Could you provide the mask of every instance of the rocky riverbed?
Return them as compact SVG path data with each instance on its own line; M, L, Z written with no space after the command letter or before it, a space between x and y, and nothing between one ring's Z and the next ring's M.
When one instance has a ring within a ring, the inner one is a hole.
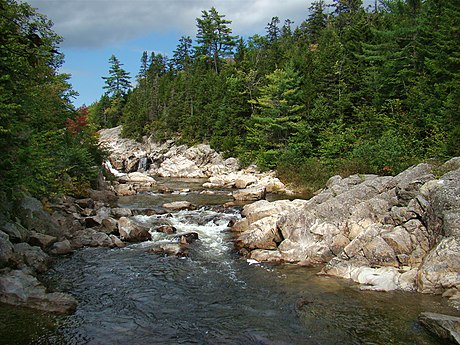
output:
M416 292L441 295L448 298L453 307L460 309L460 220L460 158L455 158L437 168L425 163L412 167L396 176L355 175L344 178L337 176L331 177L326 186L309 200L293 199L293 193L272 173L261 173L254 166L241 170L236 159L225 159L205 144L194 147L177 146L171 141L160 145L147 138L140 142L120 138L121 127L101 131L101 142L111 152L105 168L116 177L110 184L101 179L101 190L88 190L86 198L61 197L44 203L30 197L23 198L19 203L5 205L5 213L10 215L0 222L0 302L60 313L72 313L77 308L77 300L70 295L58 292L49 293L36 276L48 269L54 258L69 255L84 247L102 247L115 248L150 240L158 234L168 240L151 246L151 251L166 255L180 256L187 255L187 246L199 238L196 232L180 232L162 215L183 210L193 210L198 206L180 196L191 192L189 188L174 188L161 183L161 178L201 178L200 195L209 199L216 196L225 201L225 207L242 206L242 218L232 225L236 249L251 262L281 262L318 267L321 275L345 278L357 282L363 290ZM439 335L458 342L458 319L429 314L421 316L421 322ZM159 195L174 195L178 197L150 208L123 207L118 204L119 199L153 192ZM267 201L267 195L284 194L283 200ZM139 219L156 216L161 220L146 224Z

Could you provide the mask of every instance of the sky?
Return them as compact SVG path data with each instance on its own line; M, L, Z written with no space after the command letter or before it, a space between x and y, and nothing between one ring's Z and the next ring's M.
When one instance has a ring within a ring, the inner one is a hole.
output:
M203 10L214 8L227 19L233 21L230 25L234 35L248 37L257 34L265 35L265 28L274 16L278 16L282 24L287 19L293 21L295 27L307 18L311 0L26 0L30 5L46 16L54 23L53 30L64 39L59 48L65 55L65 62L60 72L71 74L70 82L79 95L74 101L75 106L89 105L98 100L104 92L102 76L108 76L109 58L113 54L120 60L124 69L130 73L133 82L138 72L143 51L159 53L171 58L181 36L197 37L196 18L200 18Z

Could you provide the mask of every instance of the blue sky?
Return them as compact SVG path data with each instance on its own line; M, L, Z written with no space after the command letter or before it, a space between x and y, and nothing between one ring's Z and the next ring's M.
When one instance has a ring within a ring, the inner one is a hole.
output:
M54 31L65 39L60 47L65 56L65 61L62 72L71 74L71 83L79 95L74 102L77 107L83 104L89 105L99 99L102 94L104 82L101 77L108 75L109 64L108 60L113 53L120 60L125 70L129 72L133 80L138 72L143 51L161 53L171 57L181 36L196 37L196 18L201 16L201 11L215 7L219 13L225 15L227 19L232 21L233 34L248 37L256 34L264 34L266 26L273 16L278 16L282 24L286 18L294 21L294 25L299 25L308 15L311 0L100 0L27 0L38 12L46 15L54 24ZM364 3L373 3L373 0L368 0Z

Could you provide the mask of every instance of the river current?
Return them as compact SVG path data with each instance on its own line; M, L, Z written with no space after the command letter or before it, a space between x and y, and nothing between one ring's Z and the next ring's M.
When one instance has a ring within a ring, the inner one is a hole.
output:
M200 240L188 246L188 256L178 257L154 253L151 249L156 243L172 241L167 235L156 233L151 241L116 249L98 248L85 248L69 256L58 259L50 271L42 278L51 289L70 293L78 299L79 305L75 314L67 317L56 317L19 308L0 306L0 344L263 344L441 344L418 324L417 317L421 311L448 312L449 308L440 297L397 292L385 293L360 291L356 285L344 280L319 276L316 269L287 265L272 265L253 263L241 258L233 249L232 236L228 227L229 222L240 217L238 209L227 209L217 206L231 199L227 191L218 191L213 195L204 195L199 188L200 183L164 180L162 184L168 184L178 192L169 194L151 193L120 199L120 207L143 208L155 207L167 201L186 200L202 206L195 210L173 212L163 215L135 216L136 220L146 224L156 224L163 216L177 229L177 233L197 232Z

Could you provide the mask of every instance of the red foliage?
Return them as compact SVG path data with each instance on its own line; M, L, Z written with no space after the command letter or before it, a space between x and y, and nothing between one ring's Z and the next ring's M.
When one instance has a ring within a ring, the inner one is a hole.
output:
M65 123L68 132L75 135L84 131L87 127L89 122L88 117L87 115L77 115L75 120L73 120L69 118L66 120L66 125Z

